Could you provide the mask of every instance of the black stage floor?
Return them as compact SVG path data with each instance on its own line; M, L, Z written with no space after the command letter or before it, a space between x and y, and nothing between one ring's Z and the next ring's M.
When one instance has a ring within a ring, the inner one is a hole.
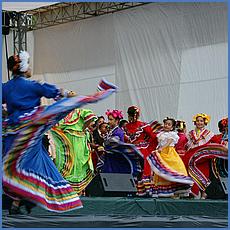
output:
M47 211L39 207L35 207L29 215L9 215L7 209L3 207L2 216L2 226L5 228L87 228L169 228L228 228L228 200L195 200L181 199L177 200L165 198L155 199L157 198L115 197L81 197L84 208L65 213L59 214Z

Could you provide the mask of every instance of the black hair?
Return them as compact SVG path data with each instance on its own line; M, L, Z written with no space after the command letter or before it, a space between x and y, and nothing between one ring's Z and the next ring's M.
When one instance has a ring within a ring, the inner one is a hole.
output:
M169 120L172 121L172 127L173 129L172 130L174 131L176 127L176 120L173 118L166 117L163 121L163 123L164 123Z
M17 62L15 60L14 56L10 56L7 61L7 66L10 71L12 71L14 66L15 66Z
M104 124L108 125L108 123L104 122L100 124L98 128L101 129L101 128Z
M134 106L130 106L127 111L128 115L132 116L133 117L136 113L138 117L140 114L140 112L138 108L139 107Z
M99 116L96 121L95 124L97 125L99 120L101 119L101 118L105 120L104 116Z
M128 121L124 119L122 119L121 121L120 119L119 126L120 128L124 126L125 123L128 123Z
M19 65L18 68L16 69L13 68L22 61L19 60L17 61L15 56L10 56L7 61L7 67L13 74L18 75L22 74L22 73L19 68Z
M102 116L99 116L97 120L101 119L101 118L105 119L104 116L100 115Z
M223 132L225 128L226 127L222 124L222 120L221 119L218 123L218 127L220 132Z

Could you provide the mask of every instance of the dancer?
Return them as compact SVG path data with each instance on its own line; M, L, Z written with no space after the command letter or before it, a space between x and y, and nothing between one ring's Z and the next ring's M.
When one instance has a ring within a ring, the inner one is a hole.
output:
M97 116L91 110L87 109L76 109L72 111L54 127L51 130L56 151L56 156L55 163L59 171L62 175L70 184L78 194L82 194L81 193L94 177L94 171L91 153L92 153L90 146L90 135L87 129L97 118Z
M129 123L125 127L126 133L125 137L125 141L128 143L134 144L141 153L143 157L144 161L139 161L142 166L142 172L138 175L137 190L137 196L151 196L151 188L153 185L152 176L152 172L149 164L147 158L152 151L156 149L157 145L157 139L156 137L157 131L161 129L161 125L155 121L151 123L153 124L148 124L139 120L140 114L140 109L136 106L130 106L127 111L128 115L128 119Z
M93 145L91 145L93 149L92 156L93 163L95 172L96 174L98 173L97 166L98 162L101 158L102 156L105 152L105 141L107 137L109 128L108 123L104 122L100 124L98 130L98 135L95 135L93 139Z
M228 176L228 161L227 159L215 158L211 160L213 161L212 162L211 167L213 174L218 181L220 181L220 178L227 178ZM223 118L218 122L218 126L220 133L213 136L213 137L211 140L212 143L217 143L221 145L222 145L228 149L228 118Z
M8 63L9 68L12 72L12 79L3 85L2 92L2 97L3 103L6 103L8 114L7 120L3 121L5 141L5 151L3 161L3 186L4 192L15 200L11 209L11 213L20 213L19 206L20 199L24 198L37 204L48 210L56 212L63 212L83 207L77 193L73 189L57 170L55 165L42 145L43 134L74 109L82 106L87 103L93 103L106 97L115 91L111 89L99 92L91 96L81 96L62 99L49 106L40 106L40 101L41 97L52 98L58 99L64 96L69 96L73 94L46 83L43 84L27 79L26 73L30 70L28 61L29 55L24 51L9 58Z
M211 138L215 135L212 131L206 129L205 126L207 126L210 121L210 116L206 114L202 113L198 114L196 114L193 118L194 126L195 124L195 129L190 131L188 135L188 139L187 148L190 153L191 155L191 153L196 147L204 145L210 142ZM205 176L207 178L209 178L210 170L210 162L211 161L207 160L198 164L197 167ZM204 191L199 189L199 188L195 183L192 189L193 194L196 196L201 196L201 199L206 199L207 195Z
M105 173L119 173L132 174L135 178L141 169L139 162L141 157L141 155L134 145L124 143L124 132L119 126L119 122L123 117L122 111L118 110L107 110L106 114L108 117L108 123L110 130L106 138L105 143L105 154L101 156L98 162L97 168L98 168L100 172Z
M115 137L119 139L120 141L124 141L124 131L119 127L119 123L120 121L123 117L122 111L118 110L107 110L106 114L108 117L108 123L110 130L109 135L108 133L108 138L111 137Z
M100 124L104 123L105 121L104 117L103 116L99 116L95 122L95 126L93 131L92 129L92 140L98 139L100 136L99 132L100 134L99 128ZM93 144L92 147L94 147Z
M185 121L179 120L177 120L176 123L176 128L177 134L179 137L179 139L176 145L175 146L176 151L181 157L183 161L183 157L186 151L186 146L188 141L186 133L186 125Z
M190 189L193 183L192 178L189 177L183 162L178 154L175 149L175 145L178 141L179 137L175 131L176 121L172 118L167 117L163 121L164 125L163 127L163 131L157 134L158 143L157 150L155 151L147 158L154 173L154 179L153 177L154 185L152 193L152 196L157 197L180 197L189 196Z
M228 147L228 118L224 118L222 119L218 122L218 126L220 134L218 134L214 135L212 139L211 138L211 142L216 143L222 144L223 145L227 147Z
M195 129L190 131L188 135L188 138L187 149L191 149L208 143L214 135L215 134L211 131L206 129L205 126L207 126L210 121L210 116L206 114L202 113L198 113L200 114L196 114L193 118L193 122L195 126Z
M125 131L126 131L125 128L128 123L128 121L124 119L122 119L121 121L120 119L119 126L119 127Z
M216 144L210 144L211 140L215 134L204 127L210 122L210 116L204 113L200 113L193 116L193 121L196 129L190 131L188 136L187 151L184 158L183 157L184 162L187 166L189 175L193 178L194 182L192 189L192 193L195 198L206 199L207 195L205 191L209 184L211 183L209 178L210 176L210 159L216 158L220 158L227 159L227 150L224 146Z

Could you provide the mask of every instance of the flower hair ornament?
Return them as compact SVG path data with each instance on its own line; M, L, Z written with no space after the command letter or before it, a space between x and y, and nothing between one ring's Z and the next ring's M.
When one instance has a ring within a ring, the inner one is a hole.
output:
M110 116L110 115L116 119L123 119L123 115L121 110L109 110L109 108L105 114L108 116Z
M29 57L30 57L28 52L24 51L20 51L19 55L20 65L19 63L19 68L20 72L27 72L29 68Z
M176 127L178 130L182 130L186 128L186 124L185 121L181 120L177 120L176 123Z
M198 117L202 117L204 120L206 125L210 122L211 118L209 115L203 113L199 113L194 116L193 117L193 122L196 122L196 120Z
M220 121L222 126L224 127L228 127L228 118L224 118Z

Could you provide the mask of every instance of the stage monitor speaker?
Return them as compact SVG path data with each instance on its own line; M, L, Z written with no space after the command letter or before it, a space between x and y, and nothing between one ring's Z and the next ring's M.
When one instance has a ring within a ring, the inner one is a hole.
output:
M10 17L8 12L2 12L2 35L9 35L10 29Z
M211 182L211 184L207 187L206 192L208 196L209 199L227 199L228 194L227 189L228 183L227 185L228 179L229 178L222 178L218 179L216 179L212 172L210 176Z
M228 194L228 178L227 177L223 178L225 177L220 177L220 182L222 187L225 194Z
M124 197L131 196L135 196L137 191L133 177L131 174L108 173L107 173L101 173L95 177L86 188L86 195L89 196L102 196L107 197L105 196L112 197L119 196Z

